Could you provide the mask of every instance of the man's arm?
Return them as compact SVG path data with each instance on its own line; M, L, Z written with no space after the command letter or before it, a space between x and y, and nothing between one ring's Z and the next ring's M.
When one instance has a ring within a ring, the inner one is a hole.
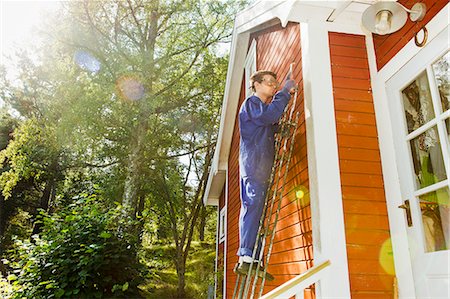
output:
M279 120L282 115L285 108L288 103L290 98L290 94L287 91L283 90L276 93L271 103L267 104L267 105L258 100L257 101L250 99L247 103L246 112L250 121L254 122L257 126L265 126L270 125L275 123Z

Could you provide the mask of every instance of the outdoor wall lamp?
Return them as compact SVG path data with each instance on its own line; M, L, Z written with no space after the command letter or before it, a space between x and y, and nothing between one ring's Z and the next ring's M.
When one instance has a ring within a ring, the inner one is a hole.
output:
M390 1L379 1L367 8L362 15L362 22L364 27L371 32L381 35L389 34L397 31L403 27L407 20L407 13L409 13L409 17L411 21L416 22L422 20L426 12L426 5L423 3L417 3L412 6L411 10L396 2ZM424 27L424 44L426 41L426 30ZM416 37L416 45L417 43L417 35Z

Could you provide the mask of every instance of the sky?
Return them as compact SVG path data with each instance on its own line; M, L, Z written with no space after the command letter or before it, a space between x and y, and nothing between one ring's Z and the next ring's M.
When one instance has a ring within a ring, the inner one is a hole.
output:
M13 67L14 61L13 61L7 57L11 55L20 47L25 47L28 45L37 41L34 37L33 31L37 25L41 23L46 13L50 13L58 8L58 1L26 0L0 0L0 64L6 67L7 73L7 77L11 79L17 76L17 75ZM0 107L4 106L4 101L0 97Z
M8 62L5 56L13 53L18 46L25 46L35 40L33 36L33 30L43 19L45 12L50 12L55 11L58 7L58 2L56 1L29 0L25 1L21 0L0 0L0 64L6 65L8 68Z

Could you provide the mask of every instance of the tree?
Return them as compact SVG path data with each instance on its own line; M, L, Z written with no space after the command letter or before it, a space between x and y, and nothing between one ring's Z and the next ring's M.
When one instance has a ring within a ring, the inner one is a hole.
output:
M55 190L57 181L61 180L62 162L60 161L62 154L62 150L55 137L54 128L42 126L36 119L31 119L22 123L14 132L14 138L0 154L0 163L4 170L0 176L0 184L2 191L2 196L7 200L12 197L17 186L21 186L25 196L33 198L40 198L36 206L47 211L52 197L55 195ZM23 190L23 182L29 182L27 189ZM38 226L35 226L34 234L38 232Z
M96 185L113 201L120 201L132 211L131 216L142 220L138 230L142 230L145 209L158 209L165 222L170 224L170 236L177 248L177 255L174 259L179 277L178 292L180 297L184 297L184 271L189 249L202 208L201 202L214 149L223 89L226 75L227 59L217 55L217 43L229 41L233 15L244 3L200 0L157 0L151 1L137 0L117 1L99 1L66 2L57 20L50 20L44 31L46 39L41 48L32 50L34 55L40 57L39 63L29 58L31 54L23 52L17 68L19 72L19 84L1 81L0 96L25 119L35 122L28 130L40 128L56 141L47 143L52 148L42 160L52 157L55 162L46 181L41 183L41 198L48 198L46 188L59 181L60 185L51 189L58 205L69 200L78 188L84 188L81 177ZM8 193L15 177L26 178L18 167L5 172L3 192ZM38 170L42 166L38 163L29 167ZM15 157L12 145L9 157Z
M146 152L155 150L149 140L157 137L155 129L169 111L185 106L202 96L196 88L196 71L201 64L208 49L213 45L229 37L233 12L229 4L216 1L130 1L85 1L83 6L69 4L69 13L76 25L77 31L74 39L66 43L94 54L104 67L113 84L121 76L131 71L136 78L140 78L136 85L142 84L144 92L141 98L134 103L135 120L132 124L127 154L126 173L123 196L123 203L134 208L137 214L143 187L142 177L144 161ZM171 148L171 152L177 152L178 143L165 146Z

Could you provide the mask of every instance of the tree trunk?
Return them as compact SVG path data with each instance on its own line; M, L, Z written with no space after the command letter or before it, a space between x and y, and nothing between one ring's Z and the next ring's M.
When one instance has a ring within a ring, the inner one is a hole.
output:
M151 113L149 109L148 99L142 98L140 104L140 110L139 121L133 141L131 145L132 147L129 157L127 173L124 189L123 200L124 206L128 206L133 211L138 210L138 197L141 192L141 183L143 173L142 168L144 157L144 144L147 133L149 117ZM153 90L153 83L152 76L153 76L156 39L158 35L159 1L153 1L152 5L152 9L149 26L150 27L148 37L145 42L143 56L144 54L144 63L147 74L148 80L145 85L146 93L151 94ZM132 216L136 218L136 213Z
M139 218L138 227L137 225L138 243L136 243L140 246L142 243L143 234L144 230L144 220L142 217L142 213L144 209L145 200L145 196L146 195L142 194L139 196L139 200L137 209L136 214Z
M204 242L205 238L205 229L207 217L207 211L205 206L203 204L201 209L200 216L200 220L198 228L199 234L199 238L201 242Z
M3 277L7 277L7 270L5 266L2 261L1 259L0 261L0 272ZM3 253L0 251L1 256L3 256Z
M186 294L185 293L185 281L186 263L185 259L183 257L183 253L182 249L177 249L177 264L176 266L178 278L177 294L177 298L185 298Z
M143 130L144 124L140 123L137 130L138 134L136 134L134 143L132 141L132 147L131 152L129 156L128 166L124 189L123 200L123 205L133 211L137 210L138 195L140 192L140 184L142 156L142 151L141 149L143 136L140 134ZM132 217L136 217L136 213L133 213Z
M53 178L47 181L45 185L45 188L41 197L39 207L44 210L48 211L51 195L55 193L51 191L55 188L55 182ZM32 235L40 233L42 228L42 224L40 223L35 223L33 228Z
M3 236L6 228L6 208L5 199L1 194L0 197L0 241ZM0 242L0 246L1 248L1 244Z

